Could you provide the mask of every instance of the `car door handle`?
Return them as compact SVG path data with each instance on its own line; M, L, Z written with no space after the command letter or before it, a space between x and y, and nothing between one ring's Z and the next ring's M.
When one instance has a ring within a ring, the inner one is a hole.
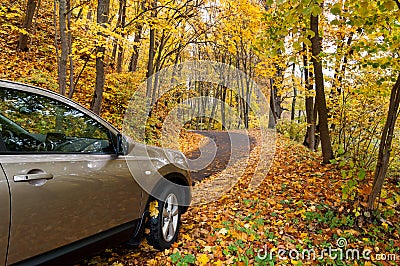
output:
M48 173L37 173L33 174L17 175L14 176L14 181L17 182L27 182L32 180L47 179L52 179L53 177L53 175Z

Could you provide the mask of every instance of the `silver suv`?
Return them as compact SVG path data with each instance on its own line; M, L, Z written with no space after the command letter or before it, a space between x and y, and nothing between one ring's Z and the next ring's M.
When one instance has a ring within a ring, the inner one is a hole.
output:
M91 251L117 243L128 241L133 244L138 244L144 235L145 227L149 227L148 243L161 250L169 247L177 238L181 214L187 209L191 199L191 182L184 155L177 151L148 146L133 142L104 120L76 103L53 92L14 82L0 80L0 264L14 264L27 265L71 263Z

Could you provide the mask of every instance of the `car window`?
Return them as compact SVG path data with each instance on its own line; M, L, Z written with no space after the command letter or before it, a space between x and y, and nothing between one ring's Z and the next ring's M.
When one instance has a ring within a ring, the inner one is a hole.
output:
M11 152L43 152L66 153L96 153L113 152L112 146L110 140L110 134L109 130L97 121L84 113L70 106L56 100L32 93L2 88L0 88L0 129L1 135L6 151Z

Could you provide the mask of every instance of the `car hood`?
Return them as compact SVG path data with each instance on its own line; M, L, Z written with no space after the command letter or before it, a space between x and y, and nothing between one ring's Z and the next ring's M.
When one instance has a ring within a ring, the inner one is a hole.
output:
M183 175L186 179L186 183L191 184L187 159L183 153L179 151L166 148L157 147L138 143L129 138L124 136L123 145L125 152L125 158L128 166L135 179L143 179L143 176L148 176L143 180L152 180L152 184L163 177L173 173Z

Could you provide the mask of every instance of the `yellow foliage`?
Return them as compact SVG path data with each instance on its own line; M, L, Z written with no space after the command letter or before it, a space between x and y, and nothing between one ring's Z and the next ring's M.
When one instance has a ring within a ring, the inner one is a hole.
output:
M202 255L198 255L197 258L198 265L204 266L205 265L209 262L209 258L208 258L207 254L200 254Z
M156 200L152 201L149 205L149 211L150 217L154 218L158 218L157 217L159 213L158 207L159 205L158 206L158 202L159 201Z

